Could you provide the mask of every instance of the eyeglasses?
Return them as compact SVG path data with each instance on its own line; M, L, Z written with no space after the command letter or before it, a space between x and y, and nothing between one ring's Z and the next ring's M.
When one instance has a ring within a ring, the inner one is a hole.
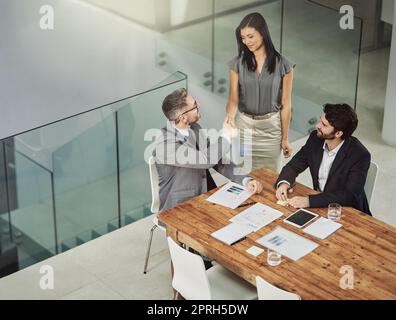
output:
M199 108L199 106L196 100L195 99L194 106L194 107L182 113L178 116L177 116L175 120L176 120L181 116L187 113L196 109L198 110Z

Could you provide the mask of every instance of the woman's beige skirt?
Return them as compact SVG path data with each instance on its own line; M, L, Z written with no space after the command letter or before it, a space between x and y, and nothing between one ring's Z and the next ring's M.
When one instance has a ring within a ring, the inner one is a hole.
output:
M238 129L240 129L241 147L244 157L244 167L247 168L251 165L251 171L260 168L269 168L279 173L281 150L281 123L280 112L277 112L266 119L253 119L238 111L235 118L235 124Z

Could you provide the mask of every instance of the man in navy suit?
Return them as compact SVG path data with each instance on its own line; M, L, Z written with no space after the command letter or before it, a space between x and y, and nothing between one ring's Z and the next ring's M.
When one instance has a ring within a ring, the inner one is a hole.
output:
M350 206L371 215L364 189L368 170L370 166L371 155L358 139L352 136L358 124L357 116L353 109L347 104L326 104L315 131L311 133L306 143L301 149L283 168L276 182L276 195L279 200L286 201L295 208L316 207L327 207L329 203L338 203L343 206ZM296 177L308 167L310 170L314 189L321 193L304 197L296 196L288 199L288 194L294 192L292 188Z

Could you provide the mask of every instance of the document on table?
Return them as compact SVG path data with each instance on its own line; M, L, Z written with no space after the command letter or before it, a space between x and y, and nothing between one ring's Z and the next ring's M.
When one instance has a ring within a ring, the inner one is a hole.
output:
M325 217L320 217L317 221L313 223L304 229L302 230L306 233L321 239L323 240L343 226L341 224L333 221L329 219L323 218Z
M253 193L243 186L233 182L229 182L224 186L216 192L206 199L209 201L232 209L238 208L237 207L251 196Z
M291 259L295 261L301 258L312 251L320 245L312 241L298 235L288 230L281 227L276 227L273 231L255 241L272 250L274 250Z
M283 213L266 205L259 203L254 204L254 205L235 216L230 219L231 222L248 225L254 228L254 231L257 231L280 217L283 216Z
M211 235L215 238L229 245L231 245L241 239L242 239L255 230L250 226L234 223L232 223L212 233Z

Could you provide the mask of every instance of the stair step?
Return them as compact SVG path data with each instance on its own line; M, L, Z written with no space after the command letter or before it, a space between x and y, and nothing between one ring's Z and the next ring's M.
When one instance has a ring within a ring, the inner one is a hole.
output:
M93 239L97 238L101 236L102 235L95 230L92 230L91 233L91 238Z
M77 238L71 238L73 239L68 239L62 242L61 245L61 252L64 252L69 250L77 246L76 239Z
M115 226L113 223L115 222L111 223L110 222L108 223L107 224L107 232L111 232L119 228L117 227L119 226Z
M124 225L127 225L132 223L136 221L134 218L128 215L125 215L124 218Z

